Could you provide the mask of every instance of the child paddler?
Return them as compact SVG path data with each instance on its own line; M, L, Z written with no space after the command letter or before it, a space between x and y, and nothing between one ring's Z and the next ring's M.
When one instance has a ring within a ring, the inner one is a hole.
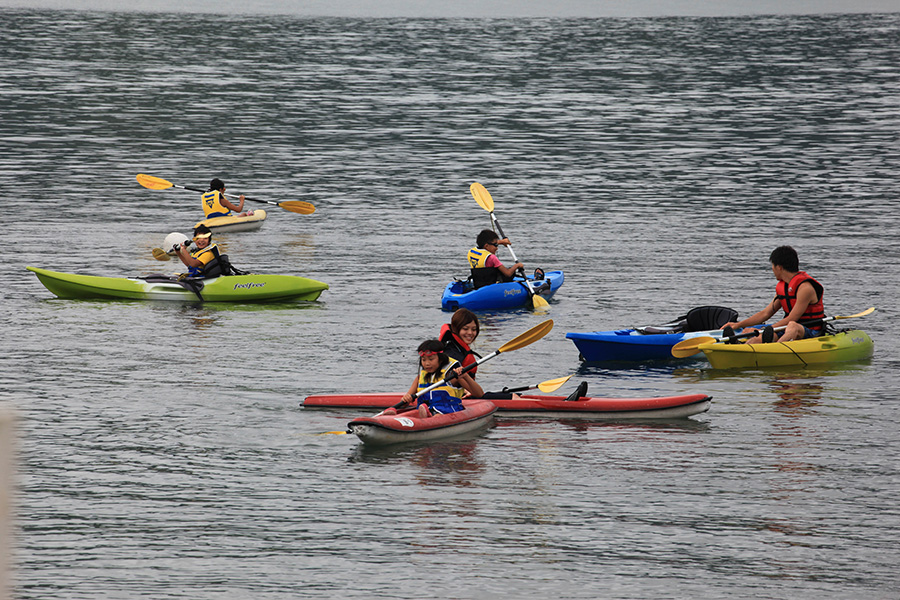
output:
M481 398L484 392L479 384L466 373L461 373L462 368L458 362L449 358L444 349L443 343L438 340L432 339L423 342L417 349L419 356L419 372L407 393L403 396L402 401L406 404L410 403L416 393L444 380L449 373L457 375L443 384L417 397L419 417L426 418L433 413L446 414L463 410L462 397L467 390L474 398ZM384 414L396 414L395 409L387 409Z
M194 252L188 252L189 241L182 244L175 245L174 249L181 260L189 269L187 276L194 277L202 276L205 268L213 259L218 257L219 253L217 246L211 242L211 230L206 226L201 224L194 229L193 238L193 242L197 248Z
M244 205L245 197L242 193L239 197L239 203L236 205L232 203L226 198L224 193L226 189L224 182L217 178L210 180L209 189L201 197L202 206L206 219L224 216L230 216L234 213L240 213L236 216L245 216L252 215L254 211L241 212Z

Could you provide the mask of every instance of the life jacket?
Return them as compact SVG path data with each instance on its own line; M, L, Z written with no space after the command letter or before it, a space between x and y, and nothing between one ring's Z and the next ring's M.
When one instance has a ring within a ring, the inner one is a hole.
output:
M461 399L464 393L463 388L454 386L449 383L443 383L443 384L417 398L421 404L423 400L431 401L441 399ZM418 390L420 391L429 387L435 383L444 379L447 375L447 373L460 366L456 360L450 360L448 364L442 369L435 373L433 377L423 369L419 369Z
M467 258L471 268L471 278L475 289L500 282L511 281L511 279L505 277L497 267L485 267L486 262L491 253L484 249L474 247L468 251Z
M219 190L210 190L202 195L201 199L203 208L206 218L210 218L224 216L228 216L232 214L230 210L221 204L221 194Z
M476 357L481 357L471 349L457 334L453 333L449 324L444 324L441 329L439 338L444 344L446 353L453 359L459 361L462 366L466 367L476 362ZM467 374L474 377L477 372L477 367L473 367Z
M801 317L801 321L824 318L825 316L823 298L824 287L816 280L803 271L799 271L789 282L779 281L776 287L776 297L780 302L782 310L788 315L797 301L797 290L801 284L808 281L813 285L818 298L817 302L809 305ZM824 323L805 325L815 331L820 331L825 327Z
M220 254L216 244L212 244L202 249L198 249L191 253L191 257L201 261L203 265L199 267L189 267L188 276L193 277L211 277L222 274L221 269ZM218 268L218 272L214 271Z

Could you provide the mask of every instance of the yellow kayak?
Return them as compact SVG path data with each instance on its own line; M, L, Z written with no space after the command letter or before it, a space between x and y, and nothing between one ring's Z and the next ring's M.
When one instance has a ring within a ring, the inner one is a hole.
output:
M267 216L265 210L255 209L252 215L240 216L234 215L215 217L201 221L195 224L194 228L201 224L205 225L214 233L253 231L261 228Z
M711 343L698 345L714 368L746 368L818 365L859 360L871 357L874 351L874 344L870 337L862 330L852 330L834 334L781 343L739 344Z

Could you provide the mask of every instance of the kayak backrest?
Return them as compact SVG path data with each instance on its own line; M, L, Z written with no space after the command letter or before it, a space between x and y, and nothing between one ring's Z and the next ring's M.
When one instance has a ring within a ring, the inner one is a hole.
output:
M505 278L497 267L484 267L480 268L472 268L470 278L475 289L502 282L507 282L513 280L510 278Z
M227 254L217 254L205 267L202 274L202 278L209 278L221 276L238 275L248 274L236 268L231 264Z
M687 313L686 318L685 332L691 332L718 329L729 322L733 322L738 320L738 312L730 308L718 306L703 306L692 309Z
M633 328L640 333L645 334L663 334L680 333L685 331L686 323L686 314L666 324L651 326L637 327Z

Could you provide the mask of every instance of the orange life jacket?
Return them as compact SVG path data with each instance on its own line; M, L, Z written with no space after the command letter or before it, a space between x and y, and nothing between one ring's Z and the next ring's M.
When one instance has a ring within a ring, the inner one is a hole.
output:
M478 354L471 350L469 346L456 334L452 332L449 324L444 324L440 331L439 340L443 342L445 346L445 350L450 357L460 362L461 366L465 367L476 362L476 357ZM473 367L468 373L473 378L477 372L477 367Z
M809 282L813 285L818 299L816 303L809 305L801 317L801 322L825 317L823 302L824 287L816 280L803 271L799 271L789 282L779 281L776 287L776 298L787 316L797 302L797 290L802 283ZM820 331L825 327L824 323L806 325L809 329Z

